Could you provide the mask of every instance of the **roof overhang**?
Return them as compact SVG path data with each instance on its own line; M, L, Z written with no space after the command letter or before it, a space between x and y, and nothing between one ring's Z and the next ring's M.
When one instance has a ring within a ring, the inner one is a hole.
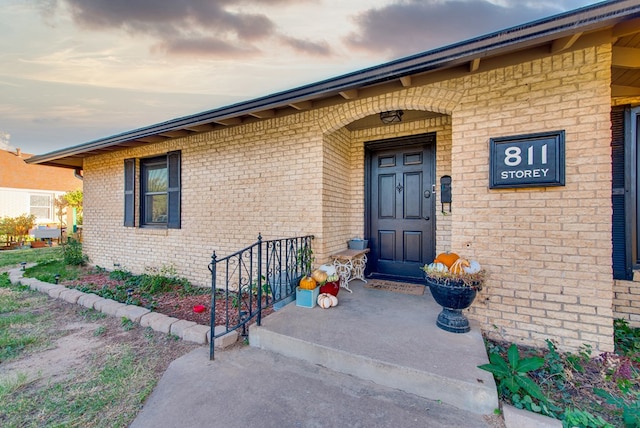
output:
M640 35L640 5L637 0L621 0L601 3L500 31L337 77L251 100L171 120L41 155L31 157L26 162L78 169L82 168L84 158L127 148L156 143L165 140L266 119L357 98L367 89L383 85L411 86L417 76L457 67L465 67L467 72L477 72L485 60L536 47L548 46L547 52L557 52L571 48L580 38L590 33L610 29L612 41L628 37L634 40L620 47L614 47L614 61L640 74L639 61ZM624 86L618 90L640 94L640 85ZM640 82L640 77L636 76L633 81Z

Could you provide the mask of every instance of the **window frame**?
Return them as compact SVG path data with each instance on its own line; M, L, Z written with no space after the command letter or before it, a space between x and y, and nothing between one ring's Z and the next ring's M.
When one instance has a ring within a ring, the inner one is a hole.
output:
M146 158L140 160L140 205L139 221L141 227L167 227L168 221L168 164L166 155L161 157ZM149 204L149 198L156 196L166 196L165 221L157 221L147 220L153 217L148 211L153 209L153 204ZM159 191L155 191L149 190L149 171L158 169L165 169L166 188Z
M136 208L138 219L137 223L139 228L170 228L177 229L181 228L181 151L172 151L164 155L138 159L132 158L124 159L124 227L136 227ZM166 165L167 171L167 221L149 223L145 222L146 197L150 194L146 190L146 173L149 166ZM136 183L140 191L136 199ZM135 170L138 162L139 169Z
M54 211L53 202L55 198L55 195L50 193L34 192L29 194L29 214L36 216L37 221L50 221L55 220L53 215ZM31 202L33 197L47 197L48 201L47 205L35 205ZM48 212L47 216L41 216L33 213L34 208L42 209L46 208Z

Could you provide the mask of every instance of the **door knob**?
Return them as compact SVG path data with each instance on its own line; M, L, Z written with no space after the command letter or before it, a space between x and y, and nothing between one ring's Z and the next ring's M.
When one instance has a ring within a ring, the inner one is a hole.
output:
M428 216L422 218L426 221L429 221L430 219L430 217Z

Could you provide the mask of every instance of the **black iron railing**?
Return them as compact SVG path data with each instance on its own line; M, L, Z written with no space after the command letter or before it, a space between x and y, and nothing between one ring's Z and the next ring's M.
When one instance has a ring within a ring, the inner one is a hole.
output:
M259 234L257 242L237 252L218 260L215 250L209 268L212 278L210 360L214 360L214 345L215 339L242 327L245 336L248 323L254 319L260 325L263 310L270 307L278 308L295 299L295 291L299 278L308 271L312 263L311 243L314 236L307 236L263 241ZM216 310L217 301L223 301L224 305Z

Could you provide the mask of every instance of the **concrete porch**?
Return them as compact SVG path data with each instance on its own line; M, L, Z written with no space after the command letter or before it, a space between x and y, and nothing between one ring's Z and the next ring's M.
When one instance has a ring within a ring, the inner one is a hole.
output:
M443 331L436 326L436 318L441 308L433 299L428 289L420 296L365 288L363 282L356 280L350 284L353 294L341 289L339 296L339 306L329 309L296 307L295 302L264 318L261 326L252 325L249 331L249 341L251 346L328 368L335 371L433 400L438 400L464 410L482 414L490 414L499 406L495 383L491 374L476 367L488 361L480 331L472 322L472 331L463 335Z

